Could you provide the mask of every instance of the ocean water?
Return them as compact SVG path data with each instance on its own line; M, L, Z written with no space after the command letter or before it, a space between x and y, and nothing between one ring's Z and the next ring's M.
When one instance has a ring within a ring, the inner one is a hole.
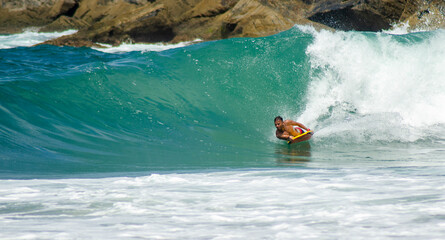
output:
M105 49L59 47L33 44L71 32L48 34L27 33L0 37L0 239L443 239L445 235L445 87L445 31L406 33L335 32L317 31L308 27L296 26L290 30L270 37L233 39L208 42L193 42L174 45L127 45ZM278 115L299 121L316 132L311 141L290 146L274 137L273 118Z

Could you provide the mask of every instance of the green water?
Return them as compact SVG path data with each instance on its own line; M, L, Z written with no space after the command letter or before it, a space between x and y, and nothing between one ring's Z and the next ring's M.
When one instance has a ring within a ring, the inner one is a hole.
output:
M17 176L59 174L118 173L230 168L287 166L289 162L319 162L334 156L333 151L348 153L349 149L362 149L372 146L366 156L378 149L390 145L390 149L422 148L427 145L436 148L442 146L443 117L434 114L435 121L426 126L437 125L438 133L418 134L417 127L405 122L417 117L404 108L405 104L397 94L387 94L373 83L385 69L392 66L394 73L387 71L388 83L403 72L396 63L407 60L419 50L425 50L428 58L439 62L441 48L436 42L443 38L443 32L401 36L370 33L338 33L303 31L296 28L271 37L221 40L158 52L103 53L92 49L46 46L0 50L0 104L0 145L1 173L5 176ZM317 132L310 143L290 147L274 138L273 118L278 115L300 121ZM417 79L412 78L396 84L408 84L405 92L427 91L431 97L420 103L420 107L430 106L437 110L437 99L443 98L443 94L410 84ZM441 90L443 86L439 79L441 69L430 69L431 77L423 79ZM407 50L405 60L397 61L397 50ZM420 66L415 66L413 76L425 73ZM371 102L381 100L385 102L374 109ZM432 45L440 53L428 52L425 48ZM342 161L348 158L340 154L334 161ZM378 59L366 58L367 54Z

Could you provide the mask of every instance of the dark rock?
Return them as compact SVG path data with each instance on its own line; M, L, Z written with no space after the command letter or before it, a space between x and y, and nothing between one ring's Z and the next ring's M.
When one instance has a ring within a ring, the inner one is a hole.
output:
M379 31L383 29L389 29L391 25L390 19L385 18L382 16L373 12L366 10L354 10L352 6L341 9L324 12L317 13L308 18L309 20L323 24L328 26L332 28L347 31L353 30L360 31Z

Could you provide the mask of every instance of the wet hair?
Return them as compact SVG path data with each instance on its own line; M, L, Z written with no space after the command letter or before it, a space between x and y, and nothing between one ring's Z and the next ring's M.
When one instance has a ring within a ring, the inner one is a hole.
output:
M283 121L283 118L280 116L276 116L278 117L275 117L274 121L275 123L278 119L279 120Z

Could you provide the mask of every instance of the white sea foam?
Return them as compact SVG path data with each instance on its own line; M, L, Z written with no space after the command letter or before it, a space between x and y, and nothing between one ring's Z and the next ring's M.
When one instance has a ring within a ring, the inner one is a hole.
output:
M165 44L161 43L151 44L142 44L144 43L133 44L125 43L115 47L105 44L100 44L105 47L103 48L93 48L93 49L104 52L109 53L115 53L126 52L137 51L146 52L151 51L155 51L157 52L166 50L171 49L183 47L196 43L203 41L199 39L196 39L196 40L178 43L176 44Z
M409 25L406 21L405 23L401 23L397 25L395 25L389 29L381 31L384 33L397 35L401 35L408 34L411 32L421 32L421 30L414 31L410 31L409 29Z
M443 217L445 213L445 199L442 172L444 167L431 167L412 172L408 175L397 168L309 169L246 171L234 171L210 173L176 174L158 174L142 177L87 179L31 180L0 180L0 220L3 224L0 239L126 239L133 238L156 239L314 239L388 239L395 236L411 239L433 239L443 235ZM14 189L32 190L32 195L22 194Z
M35 30L29 30L19 34L0 35L0 49L6 49L18 47L27 47L35 45L43 42L49 40L57 38L63 36L73 34L77 32L77 30L69 30L61 32L45 33L40 33ZM196 40L184 42L173 44L164 44L160 43L154 44L133 44L125 43L115 47L105 44L99 44L105 47L103 48L93 48L93 49L104 52L109 53L115 53L137 51L145 52L150 51L162 51L170 49L184 47L196 43L203 41L197 38Z
M410 28L410 26L408 22L404 22L400 23L391 27L390 29L382 30L383 33L397 35L403 35L413 33L425 32L432 31L431 29L425 28L416 28L414 29Z
M445 102L445 44L445 31L438 31L413 35L396 36L383 33L338 32L322 31L318 32L308 28L301 29L314 35L314 42L307 48L306 52L310 59L312 71L311 76L312 80L308 90L308 101L306 109L300 117L301 121L322 127L332 126L337 129L340 123L347 128L361 131L367 133L376 133L376 138L384 133L393 134L392 138L414 141L422 137L418 130L425 130L433 126L445 124L445 112L443 106ZM400 131L401 135L393 131Z
M51 39L57 38L66 35L74 34L78 30L68 30L61 32L45 33L41 33L34 31L26 31L22 33L17 34L5 35L0 35L0 49L6 49L18 47L27 47L35 45Z

